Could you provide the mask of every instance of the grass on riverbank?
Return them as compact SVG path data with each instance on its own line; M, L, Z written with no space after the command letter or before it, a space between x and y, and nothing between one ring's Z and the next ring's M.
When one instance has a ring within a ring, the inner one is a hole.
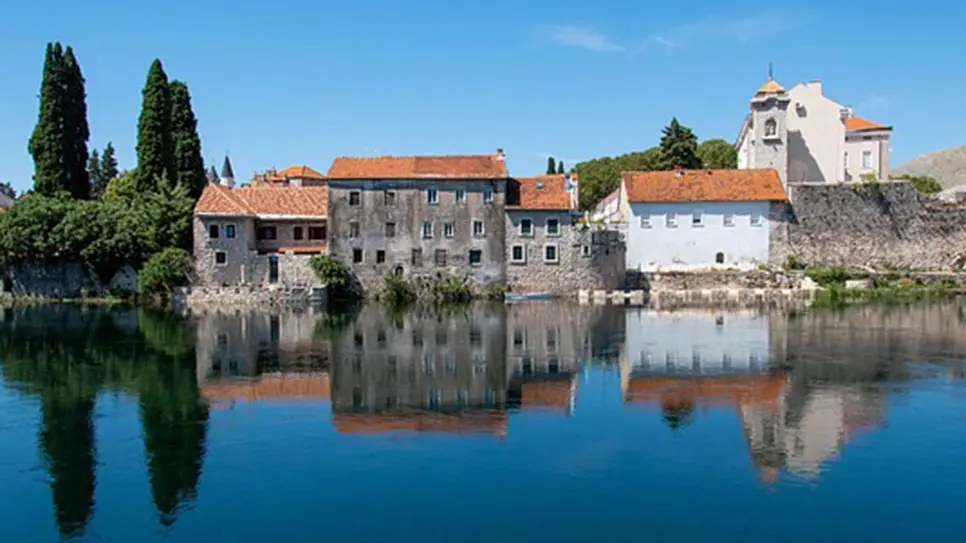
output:
M838 268L809 268L805 270L806 275L822 288L816 294L811 307L826 308L837 308L859 303L875 302L887 304L903 304L924 300L949 298L963 293L954 280L949 278L943 278L927 282L920 277L913 277L899 273L875 274ZM855 280L871 281L871 286L863 288L846 288L846 282Z

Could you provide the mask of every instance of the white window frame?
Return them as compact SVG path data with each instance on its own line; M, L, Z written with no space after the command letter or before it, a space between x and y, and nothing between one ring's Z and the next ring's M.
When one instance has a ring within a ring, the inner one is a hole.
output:
M437 189L433 188L426 189L426 200L428 204L433 205L437 205L439 202L439 193Z
M492 202L493 200L493 191L490 189L484 189L482 192L482 196L483 202Z
M526 246L521 244L516 244L511 246L510 253L510 259L511 263L516 264L526 264L527 260L527 255ZM515 258L514 253L516 248L520 248L521 258Z
M560 220L557 218L547 218L545 228L545 233L547 237L561 237ZM555 225L555 232L551 232L551 224Z
M519 226L519 232L521 237L534 237L534 221L530 218L521 218ZM524 232L524 223L529 223L530 226L529 233Z
M704 225L703 209L696 209L692 211L691 226L694 228L702 228Z
M584 244L582 247L582 256L587 257L591 256L592 252L592 247L588 244Z
M723 216L723 227L735 227L735 213L725 213Z
M553 264L558 264L560 261L560 250L559 245L555 244L546 244L543 248L543 259L544 263ZM555 259L547 259L547 249L552 247L554 250Z
M466 203L467 199L466 194L466 189L455 189L455 203Z
M445 238L453 238L455 234L455 229L453 223L443 223L443 234Z
M754 227L758 227L762 226L764 222L764 218L762 214L757 212L752 212L749 219L750 221L750 225Z
M421 234L422 239L433 239L434 235L434 225L432 221L423 221L421 228L422 231Z
M472 233L473 237L478 237L476 238L485 237L486 232L484 220L474 220L472 224ZM479 231L477 231L477 226L479 226Z
M216 251L215 254L215 266L218 267L224 267L228 265L228 255L227 251ZM222 253L225 257L225 261L222 263L218 263L218 255Z
M870 150L862 150L862 170L871 170L873 167L873 152Z
M665 224L666 228L678 228L678 219L676 213L665 213Z
M651 217L649 213L644 213L640 215L640 228L648 229L652 228Z

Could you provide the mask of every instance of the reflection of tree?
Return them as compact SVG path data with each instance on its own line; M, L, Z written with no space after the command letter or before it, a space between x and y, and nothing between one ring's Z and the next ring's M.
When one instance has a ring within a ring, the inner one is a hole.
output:
M70 537L83 532L94 511L95 469L95 450L93 422L92 418L95 402L94 397L84 398L57 397L57 392L49 391L42 399L42 427L39 439L48 467L57 525L62 536Z
M662 412L665 421L673 431L690 424L694 412L695 406L691 400L682 398L667 398L662 403Z

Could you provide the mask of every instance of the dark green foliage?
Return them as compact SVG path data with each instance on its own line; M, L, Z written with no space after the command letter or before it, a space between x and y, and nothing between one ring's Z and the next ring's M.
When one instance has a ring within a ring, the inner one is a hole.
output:
M167 248L151 257L145 264L139 275L139 295L144 298L158 297L165 299L170 295L172 288L187 285L193 272L193 258L186 250L175 248Z
M565 168L563 161L559 161L557 165L557 169L556 173L559 174L564 174L566 173Z
M37 194L52 196L62 191L68 191L69 183L69 172L66 157L67 151L65 144L67 137L63 129L67 107L65 93L66 80L63 67L64 63L63 51L60 43L47 43L40 93L40 106L38 119L29 141L28 148L34 162L34 189Z
M395 274L389 274L385 276L383 292L381 292L380 299L389 306L398 308L409 305L415 302L416 298L416 293L414 287L402 277Z
M112 144L109 142L105 148L103 154L99 155L96 150L92 153L88 168L91 185L91 198L98 198L102 197L109 183L119 175L117 162Z
M892 180L898 180L907 181L915 187L920 192L924 194L934 194L942 191L943 187L936 179L931 176L926 175L920 176L915 176L907 174L900 174L892 176Z
M0 182L0 194L4 195L11 199L15 200L17 197L16 191L10 183L6 182Z
M698 153L697 139L691 129L680 124L676 118L672 118L671 123L663 129L660 144L660 170L670 170L679 168L686 169L702 169L702 163Z
M39 193L33 193L30 197L21 199L11 208L0 214L0 258L7 262L29 259L46 260L61 257L65 252L64 241L56 237L60 231L56 228L77 202L65 197L49 197Z
M702 168L715 169L737 169L737 151L734 145L720 138L713 138L702 142L698 147L698 155L702 163Z
M433 286L435 300L440 303L464 303L472 301L473 297L472 291L469 285L465 280L455 277L451 277L436 281Z
M200 196L207 182L201 150L201 144L197 129L197 121L192 109L190 94L187 86L182 81L172 81L170 85L171 115L171 137L174 155L174 163L175 181L188 189L189 196L195 200Z
M552 174L556 173L556 163L554 157L550 156L547 159L547 163L546 174Z
M615 157L605 157L594 159L576 164L573 169L579 176L579 205L582 210L590 209L620 185L621 173L625 171L652 171L658 169L660 154L659 148L653 147L642 152L633 152Z
M64 52L63 64L65 92L65 106L63 119L64 143L64 162L68 175L68 190L75 198L86 199L90 197L90 182L87 171L88 161L88 144L90 133L87 115L85 81L78 62L71 47L69 45Z
M145 85L142 91L142 108L138 123L137 150L138 167L137 186L140 192L152 192L157 188L158 180L163 180L173 185L176 175L171 127L171 102L169 82L160 60L155 59L150 67Z
M329 255L315 255L310 258L309 263L316 275L322 283L331 288L338 289L347 285L350 280L350 273L345 264Z
M805 275L810 278L820 286L825 287L836 285L844 286L845 282L850 279L856 279L860 278L852 273L848 270L843 268L808 268Z

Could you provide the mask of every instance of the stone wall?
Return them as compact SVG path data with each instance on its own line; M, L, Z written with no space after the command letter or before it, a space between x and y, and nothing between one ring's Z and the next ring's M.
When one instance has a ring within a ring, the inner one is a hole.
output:
M325 304L327 299L326 290L323 286L286 286L270 287L248 285L223 287L217 286L204 286L180 287L173 289L171 302L175 311L193 311L219 307L240 308L251 308L277 306L304 306L310 304Z
M119 295L138 292L138 273L130 266L125 266L118 270L110 280L105 283L92 269L82 262L58 262L24 262L9 266L0 273L3 279L0 291L15 297L68 298L99 297L109 295Z
M914 187L905 182L881 182L864 184L814 184L794 185L789 188L792 205L787 206L781 220L774 223L771 237L770 260L773 265L785 265L790 257L807 264L833 266L869 266L888 269L954 269L966 267L966 206L941 203L933 198L920 195Z
M585 227L575 224L569 211L506 211L506 251L507 285L510 292L521 293L545 292L559 296L576 296L580 289L617 289L623 286L625 271L625 246L620 232L602 229ZM557 219L559 226L559 235L547 235L547 219ZM522 235L520 227L521 221L526 219L532 220L532 235ZM555 246L558 261L547 261L544 256L547 246ZM514 261L513 256L514 247L521 247L525 256L524 261Z

